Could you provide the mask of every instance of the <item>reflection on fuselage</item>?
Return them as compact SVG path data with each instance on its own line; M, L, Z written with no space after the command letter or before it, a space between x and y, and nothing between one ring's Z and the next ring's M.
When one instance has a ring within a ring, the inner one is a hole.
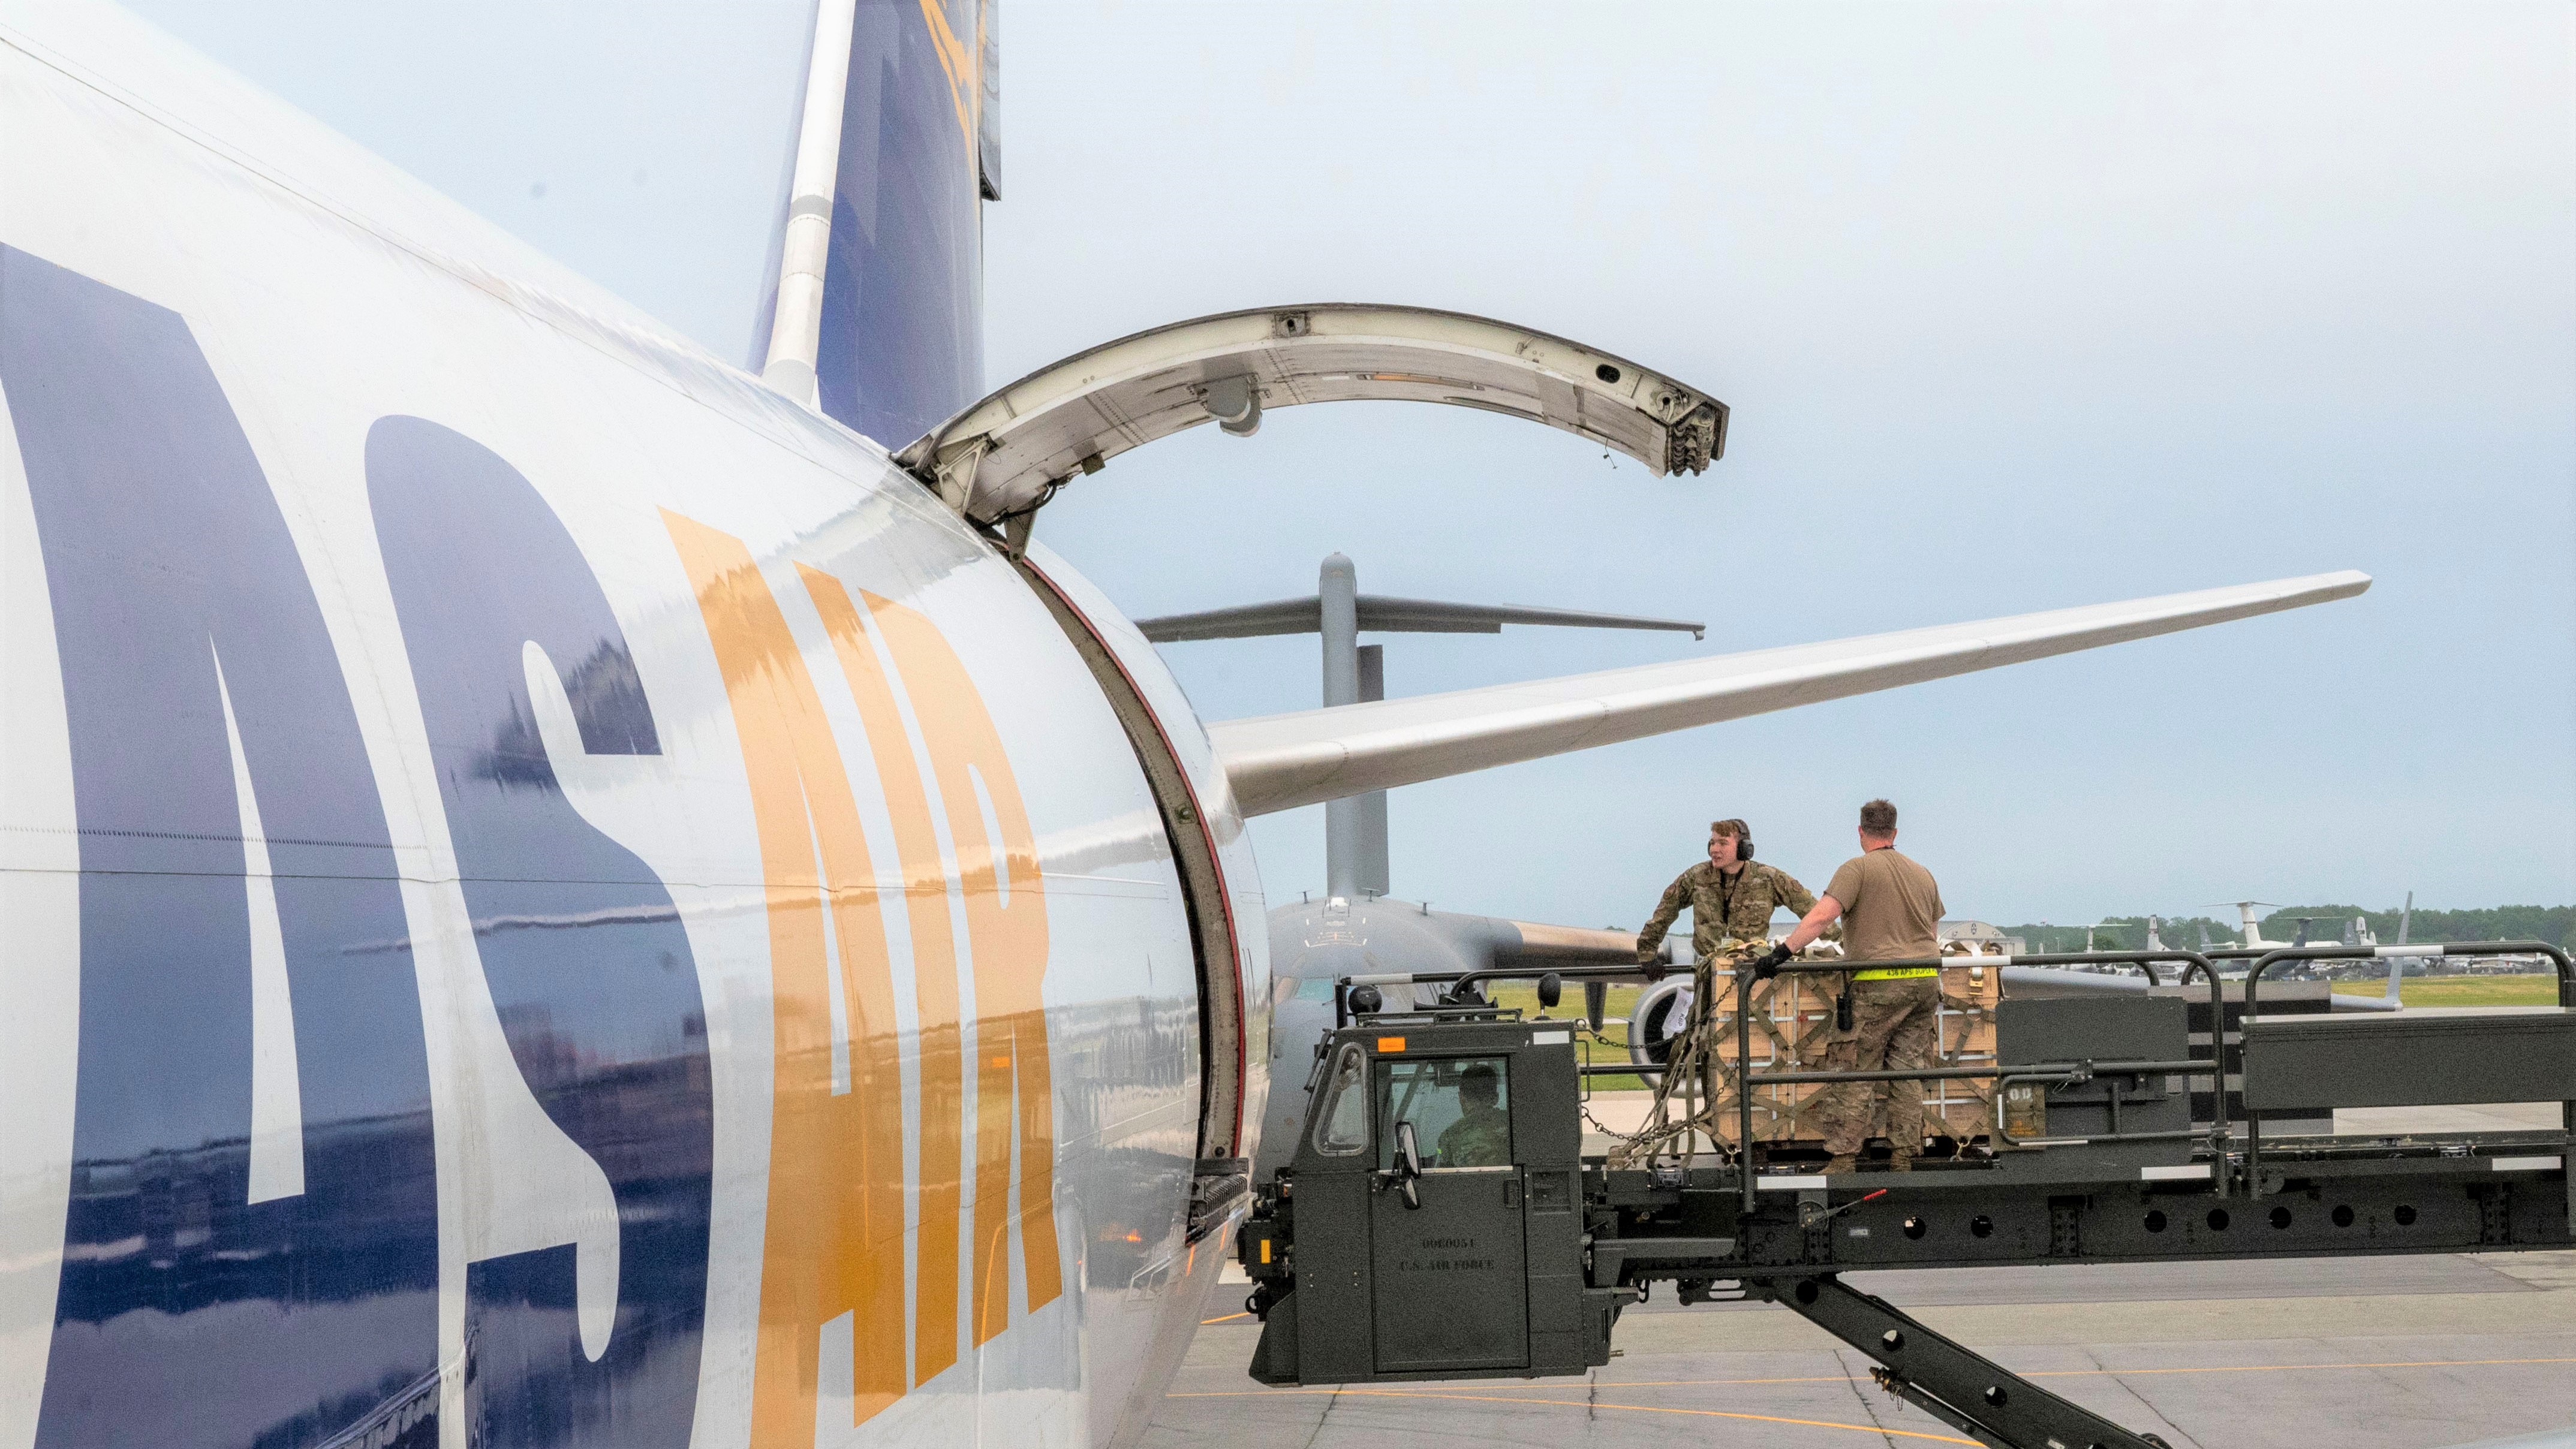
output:
M862 441L699 356L503 274L411 192L378 215L420 229L407 249L288 185L249 184L201 144L9 49L0 115L48 145L0 149L0 478L13 696L0 836L14 937L8 1019L15 1154L0 1178L0 1443L180 1443L290 1449L458 1446L838 1442L878 1404L860 1437L902 1442L1104 1442L1139 1430L1222 1254L1188 1218L1203 1102L1199 962L1162 808L1088 666L1011 567ZM750 650L683 557L677 511L734 544L786 627ZM1143 645L1129 661L1176 737L1250 911L1258 887L1203 736ZM826 381L896 415L944 416L975 372L966 346L892 390L864 370ZM150 81L171 78L155 45L67 7L45 23ZM804 671L823 725L772 753L791 669ZM820 1200L873 1197L852 1234L798 1236ZM139 195L190 218L183 228L124 227L109 213ZM972 320L951 289L919 316Z

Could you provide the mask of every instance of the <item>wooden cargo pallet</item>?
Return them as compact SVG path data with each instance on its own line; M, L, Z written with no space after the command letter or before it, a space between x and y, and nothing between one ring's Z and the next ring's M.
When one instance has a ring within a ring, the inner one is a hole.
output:
M1801 973L1756 983L1752 990L1754 1072L1824 1070L1842 978ZM1996 1008L2001 999L2000 963L1978 964L1971 958L1959 958L1960 964L1943 968L1938 1026L1938 1067L1983 1066L1996 1061ZM1700 1119L1721 1144L1734 1145L1737 1131L1735 991L1732 971L1715 971L1716 1100L1705 1105ZM1923 1083L1928 1130L1967 1142L1985 1141L1991 1134L1993 1081L1937 1079ZM1822 1133L1807 1119L1822 1085L1792 1084L1755 1089L1753 1138L1761 1144L1822 1144ZM1870 1135L1884 1135L1884 1107L1875 1115ZM1670 1116L1677 1122L1683 1114L1677 1098Z

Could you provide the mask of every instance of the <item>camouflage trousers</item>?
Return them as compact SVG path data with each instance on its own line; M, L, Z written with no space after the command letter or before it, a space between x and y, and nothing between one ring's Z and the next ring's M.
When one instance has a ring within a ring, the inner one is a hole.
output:
M1876 1070L1931 1066L1936 1059L1940 990L1937 976L1851 982L1853 1028L1835 1033L1828 1047L1824 1068L1837 1071ZM1867 1139L1877 1107L1884 1101L1887 1136L1895 1153L1909 1155L1919 1151L1926 1132L1922 1085L1919 1081L1834 1083L1819 1094L1810 1109L1811 1119L1822 1133L1829 1151L1838 1156L1857 1154Z

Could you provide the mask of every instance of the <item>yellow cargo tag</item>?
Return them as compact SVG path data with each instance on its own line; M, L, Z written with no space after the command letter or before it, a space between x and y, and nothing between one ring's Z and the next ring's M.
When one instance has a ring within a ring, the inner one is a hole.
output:
M1406 1049L1406 1038L1401 1036L1379 1037L1376 1042L1376 1050L1380 1053L1400 1053Z

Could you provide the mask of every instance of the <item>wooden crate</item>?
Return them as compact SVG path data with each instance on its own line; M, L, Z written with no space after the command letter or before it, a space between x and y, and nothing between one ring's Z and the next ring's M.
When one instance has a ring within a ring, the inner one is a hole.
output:
M1844 978L1801 974L1780 976L1753 986L1753 1071L1825 1070L1835 1004ZM1938 1017L1938 1066L1990 1066L1997 1059L1995 1010L2002 997L2000 961L1961 957L1941 972L1941 1007ZM1968 1141L1984 1141L1991 1133L1993 1080L1935 1079L1923 1083L1928 1131ZM1822 1088L1814 1083L1757 1088L1752 1118L1756 1142L1821 1144L1822 1133L1808 1118L1809 1107ZM1737 1040L1732 972L1714 972L1719 1089L1715 1124L1720 1140L1731 1145L1736 1139L1738 1117L1733 1086ZM1872 1125L1872 1136L1884 1134L1883 1109Z

